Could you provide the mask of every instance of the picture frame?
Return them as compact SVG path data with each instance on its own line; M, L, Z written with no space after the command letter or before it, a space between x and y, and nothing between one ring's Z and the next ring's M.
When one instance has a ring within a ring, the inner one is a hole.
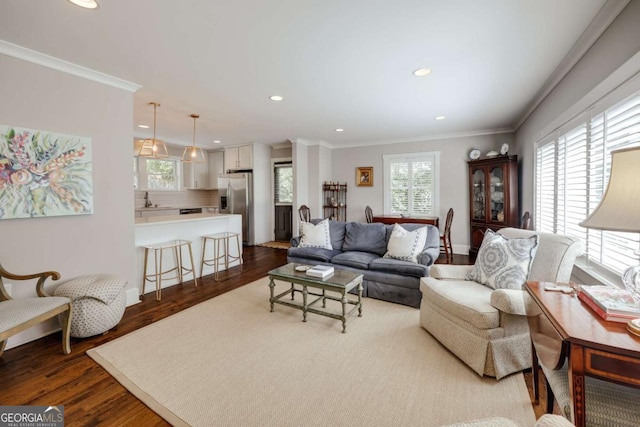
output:
M374 172L373 167L356 167L356 186L363 187L361 186L368 187L373 187Z

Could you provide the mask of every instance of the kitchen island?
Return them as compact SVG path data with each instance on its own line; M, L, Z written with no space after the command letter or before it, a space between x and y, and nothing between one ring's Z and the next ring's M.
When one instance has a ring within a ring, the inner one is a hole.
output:
M142 287L144 260L144 250L141 246L179 239L191 241L196 276L199 278L202 255L202 237L206 235L227 232L239 233L242 242L242 215L204 213L202 214L155 216L135 219L136 269L137 287L141 291ZM175 257L170 253L166 253L163 262L163 270L175 267ZM177 279L166 280L162 279L162 288L174 285L178 283ZM145 289L146 293L155 292L155 285L148 283ZM203 275L213 274L213 267L205 266ZM186 249L183 254L185 266L189 266L188 255ZM153 257L150 253L148 268L150 272L153 267ZM210 245L207 249L207 258L211 258L213 249ZM239 265L239 261L230 262L230 267ZM235 255L235 245L231 244L231 253ZM190 274L185 277L188 281L193 279ZM219 268L224 269L224 265Z

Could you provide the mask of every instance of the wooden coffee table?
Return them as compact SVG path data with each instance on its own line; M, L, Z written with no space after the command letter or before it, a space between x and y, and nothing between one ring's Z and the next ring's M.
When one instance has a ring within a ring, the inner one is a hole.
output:
M307 312L341 320L343 328L342 332L346 334L346 318L357 309L358 317L362 317L362 285L363 275L336 269L333 275L324 279L316 278L309 276L303 271L296 271L295 267L303 264L291 263L269 271L270 305L270 311L274 312L274 304L279 304L299 309L303 311L303 322L307 321ZM340 302L342 307L341 314L332 313L326 309L326 299ZM275 280L291 283L289 289L275 296ZM357 289L357 300L351 300L347 298L347 293L355 288ZM302 303L295 302L295 292L302 294ZM355 305L351 310L347 312L347 305ZM291 295L290 301L282 299L287 295ZM309 295L318 297L309 302ZM322 300L322 307L313 306ZM339 296L327 294L327 291L339 294ZM321 291L320 293L310 291L309 288ZM299 289L294 285L300 285Z

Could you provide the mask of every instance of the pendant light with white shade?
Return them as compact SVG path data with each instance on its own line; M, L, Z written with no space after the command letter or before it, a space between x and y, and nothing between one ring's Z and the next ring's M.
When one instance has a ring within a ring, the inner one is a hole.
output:
M153 139L146 139L142 140L142 143L139 151L138 156L142 157L165 158L170 157L165 143L156 139L156 109L161 105L155 102L150 102L149 105L153 105L154 109Z
M201 148L197 147L195 142L196 120L200 116L197 114L191 114L190 117L192 117L194 121L193 128L193 140L192 145L185 148L182 155L181 161L188 163L202 163L206 162L203 150Z

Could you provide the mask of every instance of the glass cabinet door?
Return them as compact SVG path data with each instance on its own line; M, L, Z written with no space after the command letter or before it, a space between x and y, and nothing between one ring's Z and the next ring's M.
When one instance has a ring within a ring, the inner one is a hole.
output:
M489 188L491 216L491 221L500 222L504 222L504 172L502 167L494 167L490 172L490 188Z
M473 201L471 209L472 209L472 217L474 220L485 221L485 211L486 207L485 192L485 172L481 169L476 169L473 173L472 177L472 181Z

